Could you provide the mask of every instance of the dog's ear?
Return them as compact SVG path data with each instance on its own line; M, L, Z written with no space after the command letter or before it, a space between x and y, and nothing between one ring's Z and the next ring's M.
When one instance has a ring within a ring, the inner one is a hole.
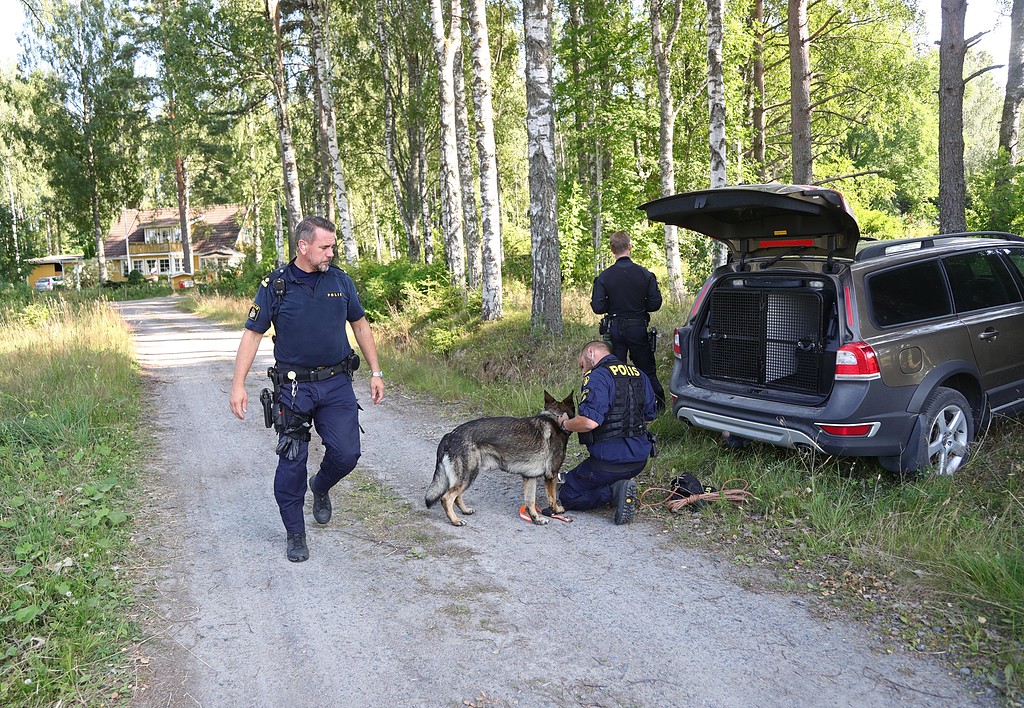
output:
M546 409L550 406L557 401L553 397L549 392L545 390L544 393L544 404Z

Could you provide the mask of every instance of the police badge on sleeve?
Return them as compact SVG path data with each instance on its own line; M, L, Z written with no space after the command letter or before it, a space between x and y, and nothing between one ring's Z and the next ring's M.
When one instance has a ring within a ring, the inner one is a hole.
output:
M260 308L257 304L253 303L249 311L248 315L248 319L254 321L259 317Z

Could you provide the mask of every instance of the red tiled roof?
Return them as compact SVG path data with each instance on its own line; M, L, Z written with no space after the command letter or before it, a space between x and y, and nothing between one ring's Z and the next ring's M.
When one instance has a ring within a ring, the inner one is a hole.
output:
M244 205L230 204L191 208L190 218L192 223L192 238L191 243L193 255L207 255L226 249L237 251L242 242L240 238L242 229L241 222L245 219L246 209ZM131 244L144 243L145 228L175 226L178 222L178 207L148 210L127 210L122 212L111 227L104 245L105 258L111 259L125 257L125 232Z

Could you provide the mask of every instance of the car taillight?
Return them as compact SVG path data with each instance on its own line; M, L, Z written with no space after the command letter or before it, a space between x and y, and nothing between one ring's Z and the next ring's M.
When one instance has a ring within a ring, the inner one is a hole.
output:
M867 437L873 434L880 425L876 422L870 423L848 424L829 424L817 423L816 425L824 432L831 435L850 437Z
M843 346L837 351L836 358L835 379L872 379L880 377L880 370L875 353L871 347L864 342L855 342Z
M677 327L674 331L673 344L673 348L674 354L676 358L681 358L680 339L680 335Z

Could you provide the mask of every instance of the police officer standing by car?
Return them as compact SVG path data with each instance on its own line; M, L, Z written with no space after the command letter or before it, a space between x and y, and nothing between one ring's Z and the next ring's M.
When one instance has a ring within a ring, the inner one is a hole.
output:
M657 405L649 378L635 366L629 365L616 358L604 341L590 341L581 351L578 361L583 376L577 416L571 418L563 413L558 423L565 432L576 432L581 443L588 447L589 457L566 474L558 495L561 504L569 510L589 510L612 503L615 509L614 522L618 525L630 522L634 517L636 509L637 486L634 478L645 468L648 458L655 454L653 437L647 433L647 424L655 418Z
M326 449L318 472L307 480L313 496L313 518L322 525L331 518L330 489L353 470L360 455L358 404L352 387L352 374L359 362L350 345L344 324L348 321L370 369L370 395L375 405L384 397L384 385L371 330L351 277L332 263L336 241L334 224L316 216L303 219L296 228L297 255L292 261L264 278L253 302L236 355L229 405L234 415L243 420L248 401L244 383L263 335L273 323L275 367L270 370L275 392L273 403L277 419L279 457L273 488L287 534L287 558L295 563L308 559L303 508L307 488L306 467L311 427L314 423Z
M609 341L615 357L624 364L627 360L627 352L631 361L646 374L654 391L659 412L665 408L665 395L656 373L655 351L656 333L653 329L649 332L650 313L659 310L662 304L662 297L654 274L631 260L631 244L629 234L624 231L615 231L609 238L611 250L616 259L615 263L606 269L594 280L591 303L592 311L597 314L605 314L601 324L601 332Z

